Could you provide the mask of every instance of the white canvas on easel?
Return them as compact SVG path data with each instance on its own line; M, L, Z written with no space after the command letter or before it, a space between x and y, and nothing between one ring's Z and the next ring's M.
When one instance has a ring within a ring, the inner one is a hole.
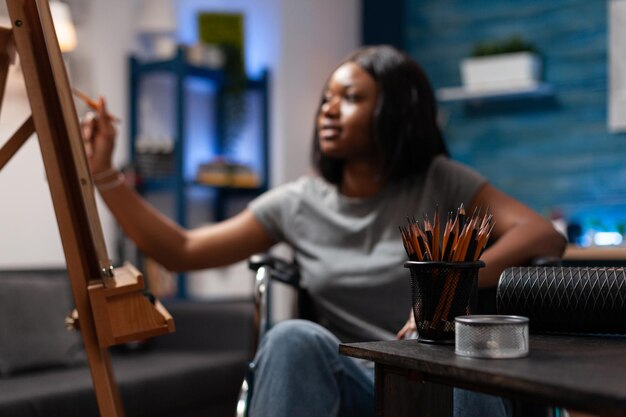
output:
M0 208L0 229L5 236L12 236L10 245L0 245L0 269L8 270L17 269L53 269L65 267L65 260L46 180L44 167L38 142L34 137L29 139L19 152L19 157L15 157L2 171L0 178L0 192L3 202ZM10 67L4 98L5 103L0 114L0 144L4 143L30 114L30 109L18 58L15 64ZM0 27L10 27L11 23L4 2L0 2L0 23Z

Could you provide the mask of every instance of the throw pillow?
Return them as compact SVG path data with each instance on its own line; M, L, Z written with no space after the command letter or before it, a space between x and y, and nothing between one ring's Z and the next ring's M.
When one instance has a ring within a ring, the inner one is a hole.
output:
M37 368L60 366L70 366L85 363L85 355L82 345L82 340L78 332L66 330L64 320L67 314L74 306L68 278L65 274L49 274L42 272L25 273L21 271L13 273L0 272L0 375L5 376L20 371Z

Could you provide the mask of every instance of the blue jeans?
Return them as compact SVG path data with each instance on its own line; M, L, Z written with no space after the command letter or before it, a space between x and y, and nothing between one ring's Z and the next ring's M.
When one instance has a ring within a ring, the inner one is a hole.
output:
M456 388L454 388L453 397L453 413L454 417L511 417L513 414L513 407L511 401L504 398Z
M277 324L266 334L261 343L255 359L254 387L249 412L250 417L374 417L374 376L373 369L369 369L351 358L338 354L339 340L326 329L312 322L301 320L288 320Z
M255 358L254 385L249 411L249 417L373 417L375 413L374 382L373 368L366 367L362 363L338 353L339 340L326 329L312 322L301 320L288 320L275 325L265 336L261 342ZM508 401L501 398L459 389L454 389L454 417L511 417L511 407Z

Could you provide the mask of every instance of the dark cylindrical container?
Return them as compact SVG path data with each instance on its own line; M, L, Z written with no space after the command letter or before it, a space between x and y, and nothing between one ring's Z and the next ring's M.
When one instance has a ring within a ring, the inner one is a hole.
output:
M499 314L512 314L525 316L530 319L530 332L550 332L584 334L589 333L626 335L626 268L620 267L512 267L506 269L500 276L496 297L497 310Z
M412 307L418 333L418 341L429 343L439 343L454 344L455 336L455 317L474 314L476 310L477 292L477 279L479 268L486 266L483 261L471 262L427 262L407 261L404 265L411 272L411 293Z

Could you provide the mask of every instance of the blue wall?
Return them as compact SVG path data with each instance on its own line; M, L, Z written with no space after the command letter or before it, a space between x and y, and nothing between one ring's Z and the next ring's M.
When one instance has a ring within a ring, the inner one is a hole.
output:
M517 33L534 44L544 58L544 81L553 85L556 91L554 101L526 102L475 111L460 103L445 103L441 105L445 135L454 158L465 162L487 176L493 184L546 216L553 209L561 209L568 220L582 223L585 228L616 230L626 224L626 135L607 132L608 50L607 1L601 0L405 0L406 50L423 65L435 88L460 86L459 60L469 55L474 45L480 41L506 38Z

